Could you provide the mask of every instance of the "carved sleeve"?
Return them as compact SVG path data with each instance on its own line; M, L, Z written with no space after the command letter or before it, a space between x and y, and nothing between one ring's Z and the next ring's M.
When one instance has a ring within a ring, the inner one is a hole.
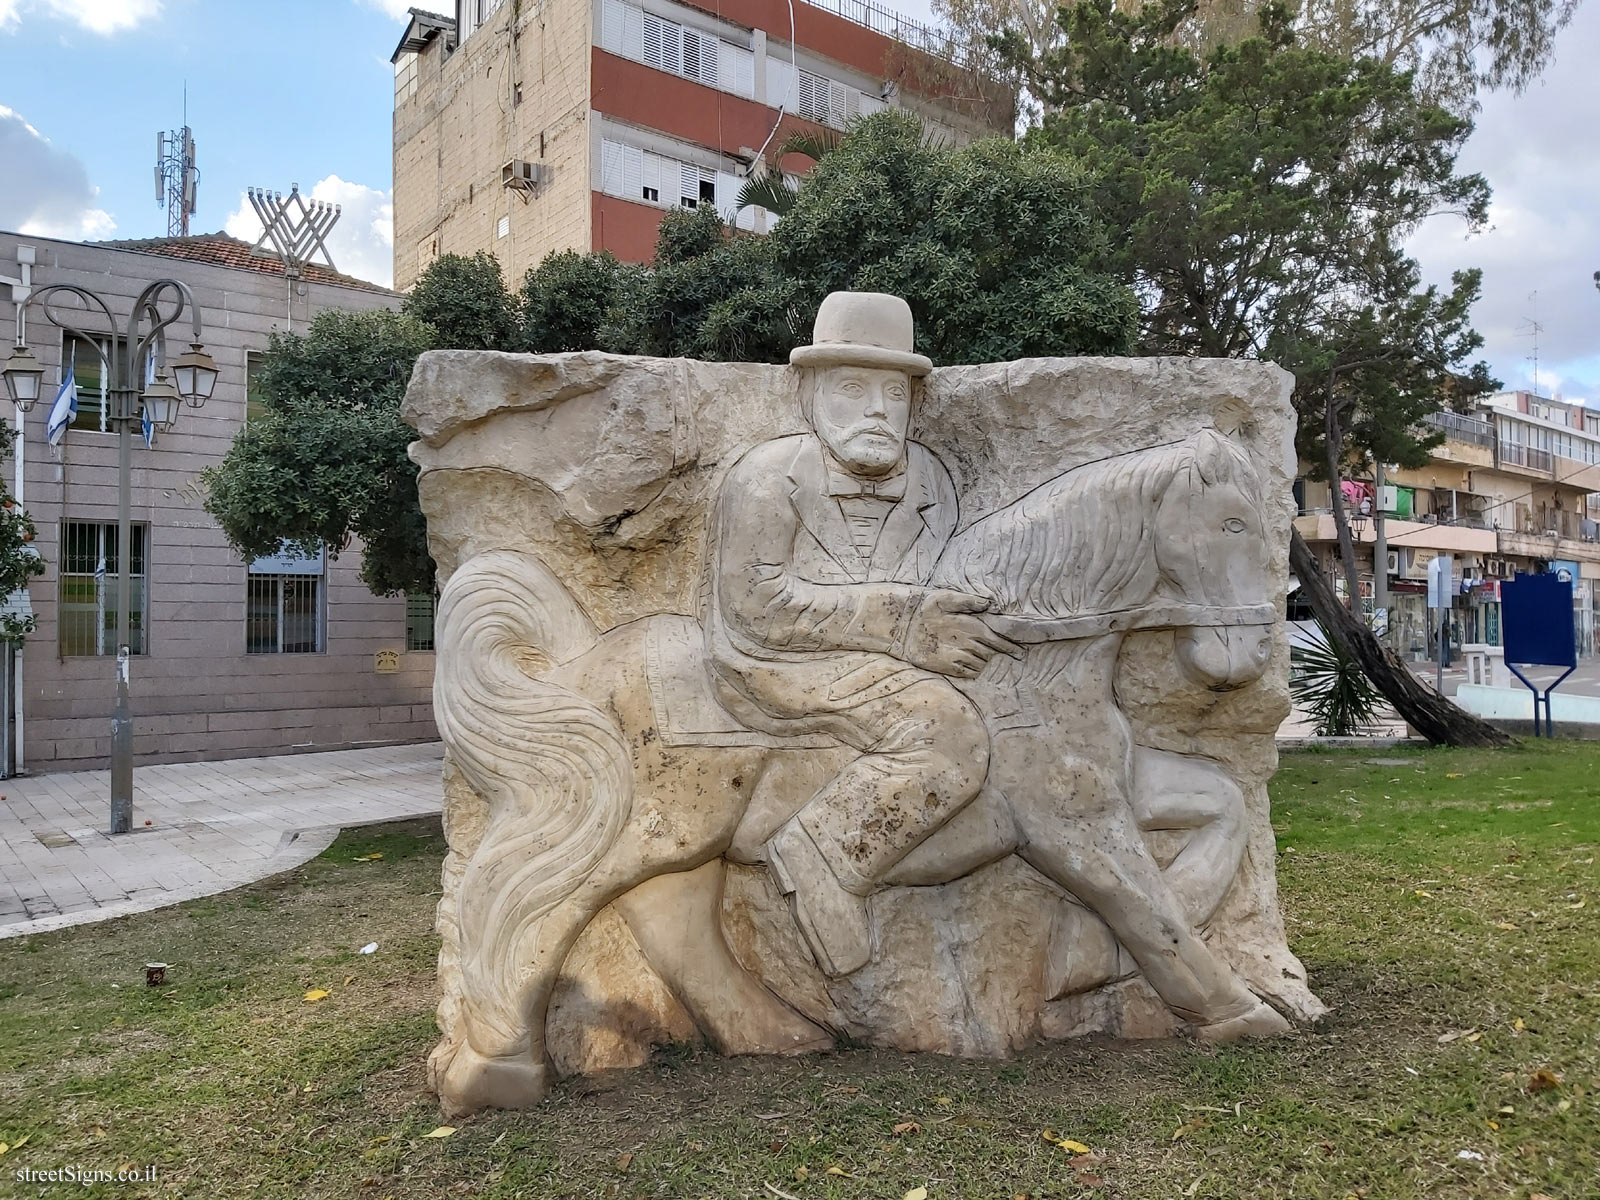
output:
M863 650L902 655L905 634L928 589L897 583L828 584L802 580L791 571L791 550L802 526L778 481L735 469L723 486L717 513L717 551L714 600L725 620L745 638L772 649L791 651Z

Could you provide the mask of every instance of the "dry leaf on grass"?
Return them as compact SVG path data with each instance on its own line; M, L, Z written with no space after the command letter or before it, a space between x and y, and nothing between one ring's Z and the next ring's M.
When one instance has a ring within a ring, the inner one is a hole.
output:
M1538 1068L1530 1076L1525 1089L1531 1093L1537 1093L1558 1088L1561 1084L1561 1078L1548 1068Z
M618 1171L625 1172L628 1170L634 1157L633 1153L629 1152L625 1152L616 1159L615 1164Z
M928 1194L927 1188L919 1186L908 1191L904 1194L902 1200L927 1200Z
M383 852L375 852L368 855L356 857L353 861L358 862L366 862L383 860Z
M897 1124L892 1127L892 1133L896 1135L901 1135L919 1133L923 1130L920 1123L915 1121L906 1121Z
M826 1170L825 1175L847 1178L853 1178L855 1177L838 1165L830 1165Z
M446 1126L438 1126L423 1136L424 1138L433 1139L438 1139L447 1138L453 1135L456 1131L456 1127Z
M802 1165L795 1168L793 1172L793 1177L796 1182L803 1182L809 1177L809 1169Z
M316 1003L328 997L330 993L324 989L313 989L307 991L304 995L304 1003Z

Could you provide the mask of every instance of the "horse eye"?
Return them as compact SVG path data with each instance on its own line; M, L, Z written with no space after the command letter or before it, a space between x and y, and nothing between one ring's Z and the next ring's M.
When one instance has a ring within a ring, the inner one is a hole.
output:
M1224 521L1222 526L1225 531L1232 534L1237 534L1245 532L1246 524L1241 518L1233 517Z

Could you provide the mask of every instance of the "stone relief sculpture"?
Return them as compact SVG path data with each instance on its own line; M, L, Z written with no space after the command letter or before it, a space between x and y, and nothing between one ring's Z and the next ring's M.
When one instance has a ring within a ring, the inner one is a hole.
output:
M435 558L448 573L437 620L436 716L448 751L441 1027L430 1075L447 1111L536 1103L556 1073L635 1062L653 1040L701 1036L726 1053L793 1053L830 1047L838 1033L903 1048L995 1055L1040 1038L1098 1032L1151 1037L1187 1029L1210 1041L1276 1033L1320 1012L1278 923L1263 791L1284 698L1285 449L1293 438L1283 373L1262 364L1051 360L939 371L914 351L911 311L891 295L834 293L790 369L574 354L541 358L448 352L423 357L407 398Z

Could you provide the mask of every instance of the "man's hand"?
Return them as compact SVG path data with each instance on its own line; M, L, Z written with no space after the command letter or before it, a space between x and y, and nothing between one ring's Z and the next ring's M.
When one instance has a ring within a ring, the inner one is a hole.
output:
M929 671L965 679L975 678L996 654L1003 653L1021 659L1022 652L1019 646L991 629L977 614L986 610L990 603L983 598L954 590L936 589L927 594L911 621L904 642L904 660Z

